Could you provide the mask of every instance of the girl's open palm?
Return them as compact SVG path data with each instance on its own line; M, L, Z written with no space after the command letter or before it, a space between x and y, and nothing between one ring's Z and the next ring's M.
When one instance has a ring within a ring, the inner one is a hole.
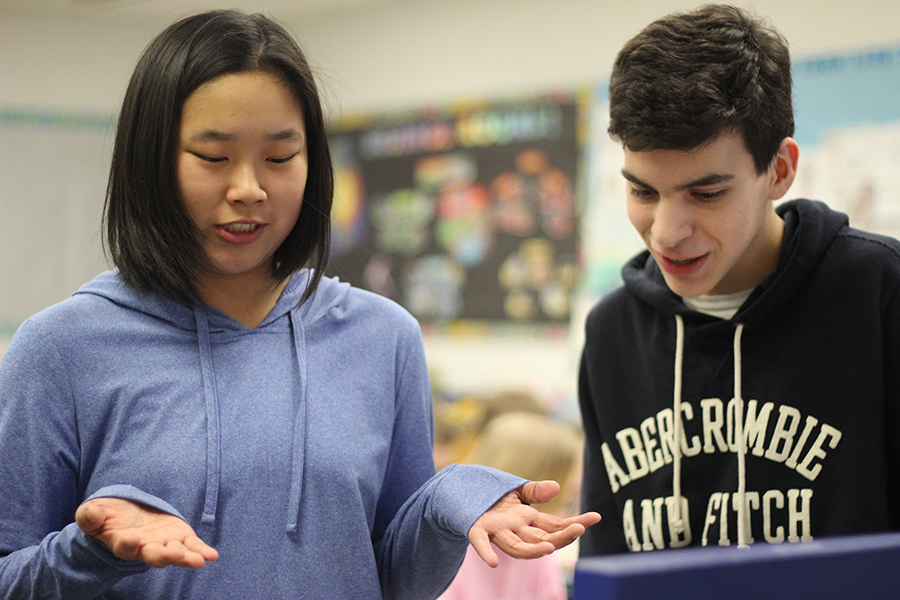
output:
M198 568L218 558L218 552L203 542L185 521L175 516L140 503L118 498L97 498L81 505L76 512L76 522L84 533L101 541L119 558L130 560L141 560L152 567L161 568L172 566Z
M534 558L548 554L573 542L589 527L600 520L600 515L592 512L565 519L539 511L529 504L547 502L559 492L559 485L553 481L538 481L528 483L506 494L478 519L469 531L468 538L480 557L491 567L495 567L499 562L491 544L495 545L505 553L517 558Z

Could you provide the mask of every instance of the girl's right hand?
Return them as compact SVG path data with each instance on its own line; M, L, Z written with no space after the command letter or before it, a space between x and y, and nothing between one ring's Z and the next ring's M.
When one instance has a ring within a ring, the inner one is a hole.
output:
M119 498L104 497L91 500L81 505L75 513L76 522L82 531L104 543L117 557L128 560L140 560L152 567L161 568L172 566L199 568L218 558L218 552L201 540L187 523L178 517L143 504Z

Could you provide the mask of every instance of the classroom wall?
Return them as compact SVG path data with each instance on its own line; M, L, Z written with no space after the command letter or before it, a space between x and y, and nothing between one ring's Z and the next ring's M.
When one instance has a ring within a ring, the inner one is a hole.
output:
M592 83L607 76L616 52L627 39L658 15L702 4L695 1L661 0L399 0L337 16L327 16L306 22L286 21L306 47L332 97L336 111L389 110L468 97L507 96L581 83ZM116 106L140 50L163 25L191 11L192 2L185 0L183 11L172 10L166 18L144 17L138 23L112 19L107 11L98 10L92 19L27 15L0 8L0 103L108 111ZM900 40L900 4L892 0L759 0L735 2L770 17L789 40L795 57L890 45ZM250 6L266 5L260 1L243 3ZM241 4L224 0L222 6Z
M664 13L693 6L698 2L651 0L606 1L602 0L400 0L338 16L330 15L302 21L281 19L297 34L318 70L332 117L377 111L389 111L475 98L500 99L552 89L596 84L606 77L618 47L651 20ZM139 51L162 26L191 10L188 0L183 11L171 11L165 18L145 17L139 21L115 19L100 11L90 18L30 15L0 8L0 109L14 107L64 113L114 114ZM440 386L451 393L488 392L517 388L529 391L562 410L572 410L583 316L592 299L581 299L568 334L547 338L425 336L429 363ZM900 41L900 4L894 0L833 1L807 0L761 0L736 3L770 17L790 41L794 56L799 58L895 45ZM99 201L84 209L99 226ZM27 202L27 198L0 198L0 208L11 202ZM89 270L98 271L103 265L89 265ZM0 338L0 354L7 342ZM97 238L89 242L96 251Z

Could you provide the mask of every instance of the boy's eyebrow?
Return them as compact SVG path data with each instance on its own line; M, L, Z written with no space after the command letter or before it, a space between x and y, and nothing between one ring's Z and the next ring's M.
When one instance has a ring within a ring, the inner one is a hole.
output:
M676 191L682 191L693 188L714 185L735 179L733 174L718 174L714 173L683 184L676 187ZM636 176L623 168L621 173L625 179L642 187L650 189L655 189L641 180Z
M229 142L237 140L235 135L216 130L206 129L197 132L191 136L191 140L197 142ZM266 136L266 141L302 141L304 137L303 133L293 128L289 128Z
M649 189L653 189L652 186L645 183L636 176L631 173L627 170L623 168L621 171L622 176L627 180L635 184Z

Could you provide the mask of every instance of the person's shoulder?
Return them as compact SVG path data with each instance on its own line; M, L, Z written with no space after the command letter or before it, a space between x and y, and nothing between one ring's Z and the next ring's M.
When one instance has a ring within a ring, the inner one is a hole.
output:
M121 335L132 328L135 315L145 312L147 308L139 303L151 304L126 284L115 272L110 271L101 274L85 284L70 296L30 316L19 326L17 334L44 335L61 344L69 343L74 346L90 345L96 337L104 338ZM164 307L158 309L158 314L165 314ZM156 295L145 295L152 300Z
M414 316L397 302L379 294L357 287L333 277L323 277L316 292L315 301L321 308L324 315L331 320L366 322L380 323L387 326L406 329L414 328L418 331L419 325Z
M7 352L8 357L19 356L23 353L36 356L50 356L57 352L65 355L91 345L91 335L101 323L111 323L114 319L102 316L98 310L99 299L88 297L73 296L65 299L26 318L16 329Z
M27 318L21 326L25 328L30 327L49 331L79 329L90 326L92 322L104 322L108 318L103 314L110 309L114 309L114 305L104 298L88 294L76 294L43 309Z
M826 256L825 260L842 266L854 272L860 273L873 272L900 273L900 241L892 237L846 226L836 235Z
M856 256L871 254L882 255L887 260L900 261L900 240L889 236L851 227L845 227L835 237L835 242L846 245L848 250L855 251Z
M607 321L616 321L620 319L627 313L631 311L637 301L631 292L623 285L621 285L601 297L592 307L589 312L586 320L589 327Z

